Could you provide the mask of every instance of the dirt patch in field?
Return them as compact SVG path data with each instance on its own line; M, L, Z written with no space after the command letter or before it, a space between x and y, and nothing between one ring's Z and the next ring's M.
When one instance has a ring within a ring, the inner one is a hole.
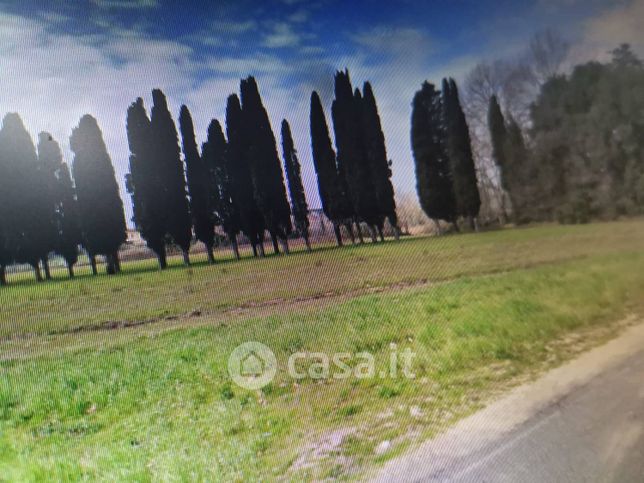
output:
M85 348L114 346L139 336L156 336L166 331L184 328L196 328L206 326L221 326L242 319L270 316L277 312L288 313L298 310L314 309L340 303L360 296L416 289L448 283L465 277L466 275L432 280L426 278L400 281L389 285L367 286L343 292L328 291L304 297L282 298L254 301L213 311L204 311L200 308L195 308L186 313L139 320L110 320L94 324L82 325L49 332L45 334L35 333L23 333L0 337L0 360L10 360L36 357L48 353L54 348L57 352L65 350L77 350ZM471 276L478 278L501 275L517 271L557 264L561 262L541 261L527 264L511 269L494 269ZM97 337L98 333L112 332L116 334L107 339ZM584 255L565 260L585 259Z

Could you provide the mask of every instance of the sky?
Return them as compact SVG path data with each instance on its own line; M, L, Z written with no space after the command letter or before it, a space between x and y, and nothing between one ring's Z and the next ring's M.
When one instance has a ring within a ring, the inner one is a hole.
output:
M572 60L607 59L607 52L622 42L630 42L638 54L644 56L644 0L397 0L270 0L260 1L80 0L72 1L0 0L0 114L18 111L35 141L39 132L48 131L61 145L67 163L74 159L69 148L69 134L86 112L97 118L113 162L128 218L131 214L131 201L123 189L129 154L125 126L126 108L138 97L143 97L149 112L153 87L164 90L176 121L181 104L186 104L192 112L199 145L205 140L206 128L213 117L223 122L227 95L238 91L240 78L255 75L281 152L279 128L282 118L289 120L299 155L310 208L320 207L311 155L308 119L311 90L320 92L329 123L334 71L348 68L355 87L371 81L378 104L389 156L393 163L393 183L398 194L415 192L415 179L409 135L412 97L425 79L435 82L448 75L460 82L477 62L518 56L536 31L554 27L572 43Z

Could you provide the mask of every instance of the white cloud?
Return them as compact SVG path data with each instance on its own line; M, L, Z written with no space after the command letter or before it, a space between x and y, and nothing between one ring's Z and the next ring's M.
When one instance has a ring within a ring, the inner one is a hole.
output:
M432 53L433 49L433 45L430 39L426 33L418 29L406 27L395 27L381 26L370 30L356 34L352 39L358 44L380 54L395 55L411 54L416 55L420 54L425 55Z
M128 150L125 132L125 116L128 105L137 97L145 94L150 95L151 89L158 86L171 93L189 90L195 66L188 61L190 48L173 42L115 37L102 43L95 37L76 37L64 34L57 35L46 30L40 21L7 14L0 16L0 69L3 73L3 87L0 91L0 106L4 112L19 112L34 139L40 131L49 131L62 146L67 161L71 163L72 155L69 149L69 135L83 114L90 113L97 118L116 169L119 183L123 188L123 176L127 172ZM122 196L129 212L129 199L122 188Z
M266 35L263 40L263 45L268 48L277 48L294 47L300 44L300 36L292 29L291 24L280 22L273 25L272 32Z
M238 22L226 20L227 21L217 21L212 23L212 29L215 33L226 34L238 34L245 33L251 31L256 30L258 25L256 21L251 19L246 21Z
M303 9L301 9L287 16L287 18L290 22L297 23L301 23L306 22L309 18L309 12Z
M0 17L0 70L5 73L0 91L0 107L3 112L19 112L34 139L40 131L49 131L63 148L66 161L70 163L74 157L69 148L69 136L83 114L89 113L97 118L114 165L128 219L131 215L131 201L124 188L123 178L128 171L129 149L127 143L125 121L127 108L138 96L143 97L149 112L151 105L151 89L159 87L166 93L171 111L177 121L180 104L186 103L192 112L199 145L204 141L207 127L212 118L218 118L223 125L227 95L238 91L240 77L256 75L276 136L278 150L281 156L280 124L283 118L288 118L296 145L299 150L310 206L319 206L315 176L310 154L308 118L310 92L314 89L328 90L332 82L333 68L318 60L304 60L288 64L278 57L265 54L232 53L228 56L210 56L194 62L192 48L179 42L148 39L138 33L122 32L107 37L98 35L78 36L50 32L43 21L5 14ZM204 81L198 73L211 70L213 74Z

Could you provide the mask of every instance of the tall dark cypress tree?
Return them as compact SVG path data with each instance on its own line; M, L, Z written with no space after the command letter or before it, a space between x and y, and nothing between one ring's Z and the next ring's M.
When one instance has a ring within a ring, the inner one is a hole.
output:
M38 175L41 186L40 196L43 209L45 212L42 217L43 223L41 230L41 235L46 246L47 253L41 260L44 270L46 279L51 279L48 257L48 253L56 250L57 240L57 212L59 201L57 198L58 191L57 186L57 172L63 166L62 153L58 144L49 133L41 132L38 137L38 144L37 148L38 154Z
M507 138L507 130L505 124L505 120L497 98L494 94L490 99L490 102L488 112L488 125L491 141L493 158L497 165L502 171L506 164L504 145L505 145Z
M397 239L399 234L393 186L391 182L392 173L387 155L384 136L374 94L370 82L365 82L363 89L363 107L362 114L364 146L373 181L380 218L377 226L381 238L384 242L381 219L388 218Z
M308 208L301 176L301 169L292 137L290 127L286 119L283 119L281 128L283 153L285 170L288 183L292 211L295 224L297 230L304 240L307 248L310 251Z
M415 164L418 196L421 206L429 218L435 220L440 233L439 219L454 223L457 216L449 159L447 153L445 129L443 123L443 106L441 95L430 82L424 82L420 91L416 92L413 101L411 125L411 141Z
M38 281L42 280L39 263L47 254L51 246L50 231L50 214L47 210L44 179L38 167L38 161L35 147L18 114L10 113L5 116L0 134L0 157L3 161L5 178L4 185L7 204L4 208L6 247L10 259L19 263L26 263L32 266Z
M13 209L13 189L12 185L14 174L12 169L13 160L8 154L8 149L4 146L9 137L3 133L4 129L4 124L0 131L0 285L7 285L6 268L13 263L13 254L11 248L11 234L13 227L13 216L15 212Z
M468 218L473 228L476 228L476 221L480 208L481 203L477 179L476 169L473 157L469 129L460 101L457 86L453 79L443 79L443 99L445 122L447 133L447 150L450 161L457 209L457 215Z
M264 256L264 232L265 228L263 216L256 203L254 193L253 182L248 158L246 154L247 141L241 106L238 97L234 94L228 97L226 112L226 126L228 142L227 157L228 172L230 177L232 197L236 202L239 212L240 225L241 229L249 240L253 249L254 255Z
M177 130L167 105L166 97L161 90L155 88L152 92L153 100L153 105L151 113L151 127L152 147L166 200L167 232L171 237L173 241L183 251L184 263L189 264L189 250L192 237L192 226L186 188L186 182L183 162L181 161Z
M75 194L75 191L67 164L63 162L56 172L56 224L57 236L55 248L55 252L64 258L67 266L70 278L74 277L74 266L78 260L78 248L82 241L82 235L80 225L78 206Z
M46 229L51 232L46 236L51 237L51 250L54 251L65 259L70 277L73 277L73 267L78 260L78 247L82 243L75 192L67 164L63 162L61 149L58 144L49 133L43 132L39 134L38 152L39 160L39 167L45 181L47 204L50 215L49 222L51 226ZM47 278L50 278L48 265L46 257L43 262Z
M539 199L537 191L539 179L539 175L530 159L530 154L525 142L521 129L516 121L511 116L507 123L507 137L504 147L504 153L507 168L505 174L509 189L508 193L512 204L513 215L516 223L522 224L537 219L543 219L539 209L535 204L534 200Z
M380 212L377 193L376 184L371 162L369 157L364 128L364 101L362 94L357 87L354 92L354 106L353 104L355 122L354 133L358 155L356 158L361 181L360 186L362 200L359 212L359 218L367 224L370 235L373 242L377 241L377 231L379 226L381 232L384 225L385 216Z
M233 182L229 173L230 169L228 164L227 143L219 120L213 119L209 125L207 135L207 141L202 146L202 158L210 174L214 188L211 192L212 196L212 204L215 208L218 222L229 239L236 258L240 258L237 240L237 236L241 228L238 203L235 198L235 192L233 188Z
M275 253L279 253L278 240L282 242L284 250L288 253L288 246L287 237L292 229L289 206L275 139L266 110L263 105L256 82L252 76L242 80L240 85L244 126L248 143L245 151L249 164L253 181L254 195L258 207L264 218L265 225L271 236Z
M488 125L492 150L492 156L496 164L500 174L502 188L509 194L509 182L507 169L509 169L505 151L508 135L504 117L499 103L497 98L494 94L490 99L488 111ZM503 208L504 215L506 210Z
M213 192L215 188L214 180L205 162L199 154L195 139L194 127L191 115L187 107L183 105L180 111L179 120L182 139L182 146L185 160L188 190L190 197L190 207L196 238L202 242L206 247L209 263L214 263L213 249L214 243L215 211Z
M126 126L129 146L131 154L129 160L130 172L126 177L126 187L132 198L135 225L149 248L154 251L159 261L160 269L167 267L166 250L167 216L167 202L163 185L163 181L159 173L157 160L154 156L154 151L151 127L151 123L141 98L139 98L128 108Z
M360 222L364 222L371 226L378 222L377 206L373 184L366 159L361 126L362 99L359 91L353 92L348 71L335 73L335 99L332 106L332 113L337 151L337 157L338 173L346 185L346 191L351 202L359 238L363 242Z
M95 255L105 255L108 263L108 273L114 273L119 270L118 249L126 239L126 227L122 201L120 197L113 166L96 119L89 115L84 115L80 120L79 125L73 129L70 139L70 146L74 153L73 176L75 181L83 243L91 261L93 272L96 273Z
M314 91L311 96L310 121L312 155L317 178L318 189L323 211L333 224L336 238L338 245L342 247L342 239L340 229L341 224L347 225L349 231L352 236L351 222L353 215L353 211L345 189L346 185L339 176L336 163L336 155L332 147L325 115L318 93Z

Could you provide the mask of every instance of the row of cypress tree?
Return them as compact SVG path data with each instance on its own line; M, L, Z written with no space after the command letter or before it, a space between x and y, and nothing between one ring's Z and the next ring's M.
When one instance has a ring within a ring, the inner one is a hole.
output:
M429 218L435 220L440 231L438 220L444 220L453 224L458 229L457 219L461 218L468 219L474 230L481 203L478 187L476 168L473 156L468 125L462 108L456 83L453 79L443 79L440 92L433 84L426 81L415 95L412 103L411 139L416 171L417 190L421 206Z
M104 255L108 262L108 271L114 273L121 269L117 251L126 238L125 218L112 165L96 120L88 115L83 116L70 137L70 144L74 157L72 168L73 182L68 166L63 160L59 145L49 133L43 132L39 134L37 149L18 114L9 112L4 118L0 132L0 284L6 284L6 267L14 263L24 263L33 266L37 280L42 280L41 264L47 278L51 278L48 261L49 253L55 252L64 258L68 267L69 275L73 277L73 268L78 259L78 248L81 244L88 253L94 274L96 272L96 255Z
M172 242L183 250L185 263L189 263L188 251L193 227L196 238L206 246L209 260L214 262L215 226L221 226L239 259L237 237L241 232L247 237L256 256L264 256L265 231L269 233L274 252L289 251L288 238L293 231L291 214L297 231L310 251L308 209L299 161L288 122L284 119L281 126L282 154L290 198L289 203L275 138L255 78L249 77L240 82L241 99L234 93L227 98L225 132L217 119L213 119L208 128L206 142L198 150L191 113L185 105L181 107L179 118L181 142L164 95L160 90L153 90L153 106L149 117L141 98L132 103L127 113L127 131L130 150L130 171L125 180L133 201L135 222L143 238L158 257L161 268L166 266L166 245ZM345 226L353 241L354 225L362 242L361 222L368 226L374 241L378 232L383 240L384 220L388 218L397 235L397 221L390 167L375 99L369 82L364 85L364 98L359 90L353 91L347 71L336 73L336 98L333 104L333 116L338 156L333 149L319 95L314 92L311 99L311 132L314 163L324 212L333 222L338 244L342 244L340 227Z
M200 150L197 146L193 121L188 107L181 105L178 131L162 90L152 90L153 104L149 115L140 97L128 107L126 126L130 155L126 186L133 203L134 223L149 247L157 255L161 269L167 266L166 246L173 244L181 249L186 265L193 236L206 246L209 262L214 262L215 227L220 226L229 239L238 259L237 237L241 232L249 239L255 256L264 256L265 232L269 233L275 253L289 252L288 239L294 228L310 250L308 209L298 156L287 120L281 122L282 154L290 198L289 202L276 141L254 77L248 77L240 82L240 94L227 97L225 131L218 120L212 119ZM65 258L71 277L81 245L87 251L94 274L97 270L96 257L100 254L106 258L108 274L120 271L119 247L126 239L125 217L114 172L97 120L86 114L69 137L74 158L71 173L55 140L47 133L40 133L37 150L17 113L6 115L0 133L0 281L6 283L5 268L12 263L28 263L34 268L37 280L41 280L41 265L50 279L48 256L53 252ZM355 226L359 239L363 241L361 223L367 226L374 242L378 233L382 239L385 219L398 231L391 172L375 98L370 84L365 82L362 93L352 88L348 72L336 72L332 117L338 155L333 149L321 101L316 91L311 96L311 134L314 163L324 212L333 222L338 243L342 244L341 226L345 227L353 242Z
M341 227L344 226L353 243L354 239L353 225L359 238L363 243L362 222L368 226L372 240L376 242L376 233L384 241L383 229L385 220L389 221L397 238L399 233L393 187L391 181L391 162L387 157L384 136L374 95L370 82L365 82L362 93L357 88L353 90L348 70L335 73L335 98L332 104L332 116L337 155L333 148L321 100L317 92L313 92L311 98L310 123L313 159L317 176L319 193L324 213L333 223L338 244L342 245Z
M226 110L226 136L219 121L214 118L208 126L206 142L198 150L192 118L188 108L183 104L179 114L180 147L178 133L163 93L157 89L153 91L153 106L149 118L140 97L129 107L127 117L127 133L131 154L126 186L132 197L135 223L146 243L156 253L161 269L166 267L166 244L173 243L182 249L185 263L189 263L189 250L193 226L195 238L206 245L209 261L214 262L215 227L220 226L229 238L235 254L239 258L237 237L241 232L248 238L256 256L264 256L264 232L270 233L275 254L280 252L279 244L288 253L288 236L292 233L291 213L274 135L254 77L248 77L240 82L241 99L235 94L228 96ZM297 157L288 123L285 119L282 124L283 151L296 228L309 247L308 210Z

